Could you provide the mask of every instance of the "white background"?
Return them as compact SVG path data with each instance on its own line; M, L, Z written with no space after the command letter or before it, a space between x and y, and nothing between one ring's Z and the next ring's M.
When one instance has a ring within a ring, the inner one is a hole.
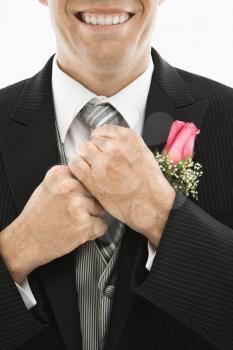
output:
M203 75L233 87L233 0L166 0L159 10L157 25L153 40L153 44L164 58L173 65L189 71ZM55 51L55 41L49 20L48 9L39 4L38 0L1 0L0 7L0 88L30 76L40 70L47 60ZM113 4L118 0L112 0Z

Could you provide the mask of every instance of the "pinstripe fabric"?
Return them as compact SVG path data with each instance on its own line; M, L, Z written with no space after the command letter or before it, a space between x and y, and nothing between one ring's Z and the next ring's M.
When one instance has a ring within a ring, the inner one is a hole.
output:
M87 242L77 249L76 254L76 283L78 295L78 299L80 314L80 319L82 335L83 350L102 350L106 343L106 338L109 325L112 307L117 281L116 266L121 238L124 232L124 225L118 221L116 225L112 227L115 231L116 238L112 243L113 247L109 246L109 241L104 246L104 241L97 240ZM67 161L63 145L61 140L57 123L55 119L55 125L57 138L58 148L60 156L61 164L67 165ZM101 120L105 120L105 112L103 112L103 106L98 110L101 114ZM93 107L87 111L93 118L99 115L93 113ZM111 118L112 108L106 112L108 118ZM118 124L119 114L114 114Z
M80 316L81 327L83 339L83 350L96 350L103 349L106 342L106 338L110 320L113 299L117 281L116 272L116 265L120 243L117 247L109 263L107 265L105 260L100 258L99 252L94 242L88 242L82 246L77 250L76 271L76 280L79 300Z
M163 111L172 115L176 118L195 118L199 112L193 106L194 101L209 100L209 107L201 128L201 133L197 140L195 158L203 165L204 173L200 186L199 202L195 203L178 194L164 231L157 255L150 273L146 274L144 267L146 256L146 240L140 237L140 247L135 258L133 250L135 233L128 230L122 239L117 266L117 287L112 308L106 350L233 350L233 253L233 164L231 155L233 151L233 90L213 81L170 67L153 49L152 54L157 68L154 76L148 101L147 116L155 116L156 112ZM23 196L29 199L30 192L25 186L33 178L46 157L52 157L49 149L41 150L44 144L56 137L49 128L54 124L54 113L48 111L47 102L51 100L51 59L44 69L34 77L0 91L0 229L4 229L18 214L16 207ZM1 258L0 259L0 350L81 350L82 347L77 339L78 325L70 316L75 305L69 298L75 285L63 283L64 277L72 274L72 269L66 267L65 260L56 261L43 268L47 271L46 292L44 283L38 291L36 283L34 289L41 297L46 318L42 319L37 309L29 313L23 304L18 292ZM37 150L38 159L33 163L33 156L28 164L24 157L29 157L29 149ZM43 143L39 142L37 149L34 140L41 129L42 124L44 136ZM48 301L49 291L54 290L54 302ZM35 282L42 282L42 274L33 278ZM22 163L28 167L22 178ZM45 165L40 173L45 174L49 166ZM20 154L24 154L19 163L16 173L17 162ZM59 319L58 312L61 308L63 314ZM28 182L22 181L29 173ZM58 161L53 157L51 163ZM157 135L154 128L152 135ZM75 329L70 334L68 329Z

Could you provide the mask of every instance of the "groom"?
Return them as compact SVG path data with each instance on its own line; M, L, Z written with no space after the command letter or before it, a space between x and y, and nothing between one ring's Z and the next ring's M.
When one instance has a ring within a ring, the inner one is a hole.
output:
M33 77L0 91L0 341L0 350L142 350L233 349L233 164L231 160L233 149L233 90L223 85L172 67L151 47L151 39L160 0L94 1L82 0L39 0L48 6L57 41L57 52L40 72ZM194 201L175 191L164 177L151 151L163 150L173 120L194 123L201 131L195 144L195 160L202 164L204 173L199 184L199 201Z

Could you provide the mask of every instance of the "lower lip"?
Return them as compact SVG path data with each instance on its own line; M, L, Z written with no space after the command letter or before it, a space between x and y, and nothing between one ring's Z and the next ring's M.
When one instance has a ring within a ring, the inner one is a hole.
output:
M130 17L126 22L113 25L98 25L88 24L84 22L76 16L75 17L80 23L86 26L86 27L95 31L101 31L117 30L121 28L127 24L133 19L134 15Z

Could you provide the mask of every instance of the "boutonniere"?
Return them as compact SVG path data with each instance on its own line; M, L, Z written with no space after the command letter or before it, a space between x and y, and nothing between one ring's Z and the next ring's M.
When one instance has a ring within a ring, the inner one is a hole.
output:
M175 190L180 192L197 200L198 198L198 193L197 188L199 183L199 179L203 173L201 164L193 161L195 140L200 131L193 123L182 122L182 121L173 121L165 147L161 154L155 151L154 155L164 175Z

